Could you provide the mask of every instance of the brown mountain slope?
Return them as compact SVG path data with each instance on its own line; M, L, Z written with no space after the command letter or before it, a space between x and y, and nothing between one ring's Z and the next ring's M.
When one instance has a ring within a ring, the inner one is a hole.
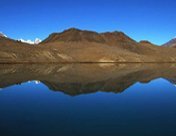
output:
M41 47L28 44L20 42L20 41L13 40L5 37L0 37L0 63L23 63L28 62L32 63L39 62L51 62L57 59L58 61L62 61L62 59L56 55L54 54L58 54L48 49L42 48ZM57 57L53 58L51 57L52 55Z

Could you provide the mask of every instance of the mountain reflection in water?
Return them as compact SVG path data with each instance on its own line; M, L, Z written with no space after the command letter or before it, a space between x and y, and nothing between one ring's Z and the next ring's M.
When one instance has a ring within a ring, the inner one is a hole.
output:
M176 83L176 65L174 64L127 64L105 63L100 63L98 64L43 64L39 65L33 64L24 65L20 64L12 65L0 65L0 88L5 88L16 84L20 84L29 81L35 81L33 80L39 81L47 86L51 90L56 91L60 91L72 96L83 94L94 93L100 91L104 92L108 92L119 93L124 91L128 88L134 84L138 82L147 83L155 79L159 78L163 78L174 84Z

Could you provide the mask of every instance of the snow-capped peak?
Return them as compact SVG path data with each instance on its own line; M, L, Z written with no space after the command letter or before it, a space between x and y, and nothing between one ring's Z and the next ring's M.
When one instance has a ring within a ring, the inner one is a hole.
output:
M38 38L36 38L34 42L34 44L39 44L42 40Z
M40 43L42 41L38 38L37 37L34 41L30 40L19 39L19 41L24 42L22 43L35 44L36 45Z
M0 37L6 37L7 39L7 36L1 32L0 33Z

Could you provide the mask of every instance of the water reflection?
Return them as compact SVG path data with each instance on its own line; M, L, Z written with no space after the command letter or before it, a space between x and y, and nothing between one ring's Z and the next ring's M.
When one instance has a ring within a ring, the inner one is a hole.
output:
M56 91L60 91L72 96L83 94L92 93L99 91L106 92L121 93L134 84L138 82L147 83L154 79L163 78L167 80L174 85L176 84L176 64L126 64L104 63L98 64L61 64L53 65L55 64L35 65L36 64L24 65L19 64L17 65L0 65L0 88L5 88L16 84L20 84L24 82L32 81L36 81L37 84L41 82L47 86L51 90Z

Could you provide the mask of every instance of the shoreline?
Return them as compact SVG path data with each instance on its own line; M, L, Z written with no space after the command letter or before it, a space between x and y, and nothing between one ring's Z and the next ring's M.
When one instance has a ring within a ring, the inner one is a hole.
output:
M176 63L176 60L175 62L171 62L167 61L169 62L0 62L0 65L5 64L10 64L8 65L13 64L11 65L16 64L148 64L146 63L151 64L165 64L170 63L168 64L172 63Z

